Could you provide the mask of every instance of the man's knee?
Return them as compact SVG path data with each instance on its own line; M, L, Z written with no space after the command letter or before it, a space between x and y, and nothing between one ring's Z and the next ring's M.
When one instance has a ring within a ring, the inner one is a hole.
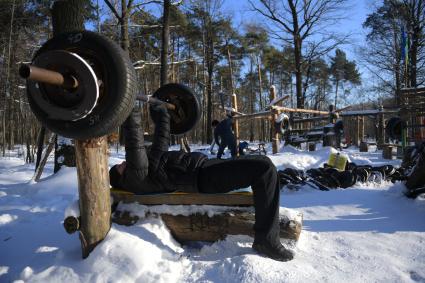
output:
M252 155L247 158L253 157L252 158L254 161L255 159L255 167L259 169L258 170L263 172L265 173L269 172L277 175L277 170L271 159L266 156L260 155L256 155L254 156Z

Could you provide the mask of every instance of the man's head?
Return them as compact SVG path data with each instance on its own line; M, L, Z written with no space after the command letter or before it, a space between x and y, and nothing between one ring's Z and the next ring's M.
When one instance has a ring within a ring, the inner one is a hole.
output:
M114 165L109 171L110 181L111 186L114 188L122 188L122 178L126 167L126 163L124 160L122 163Z
M211 127L216 127L219 123L219 121L217 120L213 120L211 124L213 126Z

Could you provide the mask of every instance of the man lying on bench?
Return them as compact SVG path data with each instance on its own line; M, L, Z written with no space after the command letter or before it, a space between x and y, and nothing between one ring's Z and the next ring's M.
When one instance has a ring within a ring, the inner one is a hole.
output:
M111 187L132 192L136 194L153 193L165 193L175 191L207 193L224 193L234 190L251 186L253 192L255 212L255 238L252 248L258 252L276 260L283 261L291 260L294 255L292 251L287 249L281 244L279 236L279 201L280 191L279 180L276 168L269 158L265 156L244 156L225 160L213 159L209 160L206 155L198 152L188 153L180 151L168 151L170 139L170 116L164 105L150 106L150 113L155 125L153 141L148 154L145 149L141 121L141 113L134 109L122 126L125 139L126 161L116 165L109 170Z

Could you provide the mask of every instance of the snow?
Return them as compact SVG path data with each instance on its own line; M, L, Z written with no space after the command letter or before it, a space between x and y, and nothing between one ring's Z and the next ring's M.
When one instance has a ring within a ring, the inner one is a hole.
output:
M303 229L298 243L283 242L297 253L293 261L279 262L260 256L251 249L253 239L247 236L229 236L225 240L213 243L193 243L183 246L175 241L162 220L145 212L171 212L178 214L200 211L210 214L219 213L221 208L190 206L185 207L125 205L135 214L147 217L129 227L113 224L106 238L85 260L81 260L81 250L78 234L68 235L62 227L64 215L78 215L78 192L76 168L65 168L54 175L52 160L48 161L46 169L39 183L30 182L34 169L34 164L26 164L12 152L0 160L0 282L425 282L425 198L409 199L403 195L404 185L400 183L357 184L351 188L324 192L306 186L297 191L281 190L280 213L296 219L300 211L303 215ZM307 169L321 166L335 150L318 145L315 153L286 146L277 154L269 156L279 169L290 167L298 169ZM388 164L399 165L401 160L383 160L380 152L373 148L367 153L360 153L355 147L343 151L353 163L377 165ZM123 149L111 150L110 166L124 159ZM195 150L209 154L209 145L194 145ZM266 144L267 150L271 153L271 144Z

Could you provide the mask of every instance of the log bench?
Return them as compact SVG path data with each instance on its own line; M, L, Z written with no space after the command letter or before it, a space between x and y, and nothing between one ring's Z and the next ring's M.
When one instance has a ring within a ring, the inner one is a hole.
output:
M119 204L111 217L113 222L122 225L134 225L140 218L151 216L160 217L176 240L181 243L192 241L198 241L213 242L224 239L229 235L243 235L254 236L253 226L255 221L252 192L235 192L220 194L180 193L182 192L158 194L139 195L112 189L111 194L115 205ZM279 217L280 233L281 238L298 241L302 227L302 214L288 209L281 209ZM134 204L137 210L143 213L134 212Z

